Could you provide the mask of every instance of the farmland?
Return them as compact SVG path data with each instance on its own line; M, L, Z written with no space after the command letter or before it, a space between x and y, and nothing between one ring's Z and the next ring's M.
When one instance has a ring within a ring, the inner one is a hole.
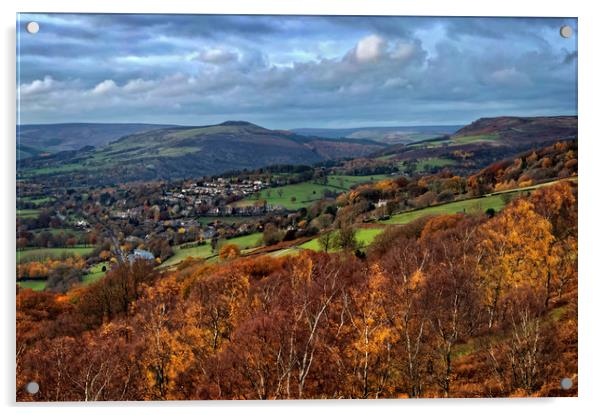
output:
M273 205L280 205L288 209L295 210L306 207L319 200L323 199L325 192L330 192L339 193L349 190L353 185L381 180L388 176L383 175L361 176L337 175L327 176L327 184L321 184L311 181L274 188L265 189L253 196L247 198L242 201L237 203L237 205L246 205L251 204L259 200L266 200L267 203Z
M380 221L384 224L406 224L425 216L461 213L469 213L479 211L483 212L489 209L493 209L497 212L501 210L506 204L505 199L502 195L492 195L486 197L463 200L416 210L401 213L394 215L388 220Z
M189 257L196 258L209 258L216 255L216 253L212 252L211 246L208 242L204 244L188 248L184 248L180 246L174 247L174 255L162 264L161 264L160 268L166 268L177 264ZM262 237L261 233L252 234L233 238L224 241L223 244L233 244L238 245L241 250L244 250L256 247L261 243Z
M30 248L17 251L17 262L26 262L26 261L52 258L60 258L63 256L75 256L73 255L85 256L89 254L93 251L93 247L75 246L76 247L64 248Z
M18 281L17 284L22 288L32 289L34 291L42 291L45 289L46 285L46 281L44 280L28 280L26 281Z
M374 227L372 228L363 228L357 229L355 236L359 246L362 247L366 247L370 245L378 235L384 231L384 227ZM307 249L315 251L320 251L322 250L320 246L318 238L315 238L299 246L299 248L303 249ZM332 249L331 251L335 252L338 249Z
M82 283L85 285L91 284L99 280L104 277L106 273L110 266L109 262L105 261L97 264L91 267L88 274L83 276ZM105 267L105 271L102 271L103 267Z
M27 219L37 218L40 212L38 209L18 209L17 212L17 216L18 218Z

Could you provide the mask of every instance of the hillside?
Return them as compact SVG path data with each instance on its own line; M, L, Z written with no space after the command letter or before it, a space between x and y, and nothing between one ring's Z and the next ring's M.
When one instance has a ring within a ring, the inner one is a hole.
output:
M18 126L17 137L18 158L23 158L37 156L41 153L46 152L52 153L69 150L78 150L86 146L99 147L124 136L156 129L170 127L170 125L159 124L119 123L64 123L60 124L29 124Z
M482 118L460 129L452 135L426 140L405 145L395 145L381 151L378 158L389 163L403 163L404 170L409 165L414 165L415 171L420 171L422 166L426 164L432 167L447 167L463 174L475 172L500 159L512 158L523 152L560 141L573 140L577 138L577 116L559 116L557 117L508 117Z
M439 126L407 126L385 127L337 128L301 128L290 130L297 134L307 136L317 136L327 138L345 138L357 140L367 139L388 144L407 144L421 140L430 139L454 133L463 126L460 125L443 125Z
M70 180L88 183L113 183L125 181L184 178L216 174L233 170L252 169L273 164L311 164L329 159L363 156L381 149L385 145L366 140L331 140L314 137L303 137L287 131L270 130L244 121L229 121L221 124L195 127L173 127L143 132L126 136L98 149L88 148L75 152L65 152L23 161L24 177L43 176L63 181L67 174Z
M577 134L577 116L556 116L554 117L509 117L481 118L461 129L451 136L451 141L462 142L469 142L471 137L475 141L495 140L497 144L512 145L517 145L527 143L534 144L547 142L553 140L572 138L576 138Z

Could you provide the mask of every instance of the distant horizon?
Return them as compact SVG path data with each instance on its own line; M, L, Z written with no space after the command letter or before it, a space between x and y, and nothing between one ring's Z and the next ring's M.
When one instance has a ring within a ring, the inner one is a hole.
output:
M163 125L167 125L177 127L187 127L194 128L219 125L228 122L247 122L265 128L272 130L284 130L289 131L307 129L330 129L334 130L343 129L384 128L389 128L436 127L465 126L479 119L488 118L499 118L508 117L525 118L548 117L578 117L578 114L556 114L554 115L531 115L527 116L511 115L504 115L480 117L467 122L411 124L404 125L400 124L393 124L389 125L381 124L374 124L359 126L342 126L338 127L326 126L302 126L283 128L277 128L246 120L241 120L227 119L220 122L205 124L181 124L165 122L140 122L136 121L130 122L120 122L100 121L98 122L90 121L43 122L19 123L16 126L27 126L72 125Z

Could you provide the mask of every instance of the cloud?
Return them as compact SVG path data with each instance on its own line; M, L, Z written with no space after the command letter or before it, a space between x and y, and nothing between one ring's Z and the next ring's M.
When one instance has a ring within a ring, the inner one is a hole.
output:
M491 80L495 83L500 85L511 86L519 86L523 87L531 83L528 77L524 74L518 71L516 68L512 67L513 68L505 68L494 71L491 75Z
M110 80L105 80L96 85L91 92L92 94L97 95L105 95L117 89L117 85L114 81L109 79Z
M564 19L517 19L285 16L35 15L43 28L44 36L21 36L20 80L21 120L28 123L81 121L164 122L192 125L216 123L228 119L244 119L276 128L293 128L299 126L335 126L462 123L483 116L514 114L574 113L576 109L576 39L566 40L558 36L558 24L572 24L576 29L576 21ZM108 29L89 32L89 26Z
M58 83L50 76L46 75L42 80L35 80L30 83L22 84L19 89L21 96L29 96L46 92L50 91Z
M200 59L204 62L215 64L222 64L232 62L238 60L238 54L235 52L225 50L217 48L212 49L207 49L203 51L200 55Z
M408 60L412 58L416 52L417 47L415 43L398 42L395 46L391 53L391 56L393 59Z
M156 81L145 80L138 78L139 79L134 79L127 82L123 87L123 91L130 93L143 93L151 91L156 85Z
M386 46L386 41L381 37L377 35L370 35L360 40L357 45L355 49L355 58L360 62L368 62L377 60L381 57Z

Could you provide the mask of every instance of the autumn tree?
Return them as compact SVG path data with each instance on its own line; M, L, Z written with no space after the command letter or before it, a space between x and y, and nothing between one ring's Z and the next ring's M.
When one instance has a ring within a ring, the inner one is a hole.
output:
M238 245L234 244L227 244L223 246L222 246L220 250L219 255L220 259L224 260L236 258L241 255L240 254L240 249Z
M489 313L489 327L491 328L497 316L499 299L511 288L523 285L543 288L546 284L548 268L548 259L554 239L551 224L535 212L533 203L524 199L518 199L482 227L482 240L480 244L482 259L479 263L479 272L486 305Z

